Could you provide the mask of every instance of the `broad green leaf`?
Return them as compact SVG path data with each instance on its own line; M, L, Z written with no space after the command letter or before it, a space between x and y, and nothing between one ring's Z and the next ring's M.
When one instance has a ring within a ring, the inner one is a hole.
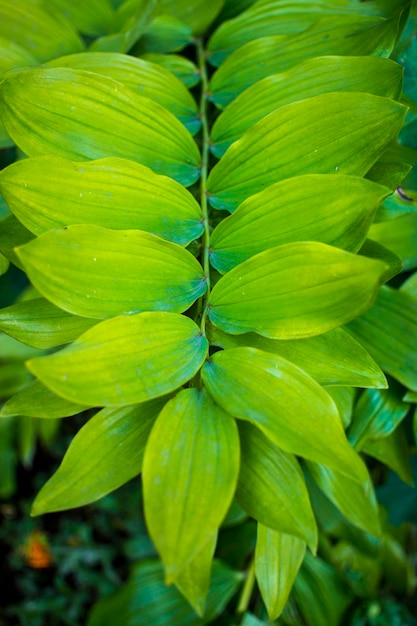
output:
M0 253L0 275L2 275L6 273L9 267L9 261L4 255Z
M193 37L190 27L183 22L169 15L164 14L156 17L151 23L135 48L135 53L142 55L142 53L165 53L178 51L193 43Z
M147 440L153 424L166 399L158 399L145 403L122 408L103 409L89 420L74 437L58 469L42 488L36 498L30 514L36 515L79 507L94 502L122 485L141 472L143 456Z
M208 592L210 584L210 577L212 568L213 556L215 551L217 539L217 532L213 536L180 573L175 579L175 584L194 609L199 616L203 617Z
M238 502L246 512L260 523L282 533L294 535L308 544L312 551L316 552L318 539L316 524L302 472L296 458L291 454L286 453L273 443L261 430L246 422L241 422L239 426L239 430L241 445L241 464L236 495Z
M18 362L13 362L9 363L2 363L0 367L0 401L3 401L19 391L21 388L29 382L29 378L28 373L23 364Z
M363 177L398 132L404 119L405 110L403 106L390 99L363 93L333 93L320 95L287 105L268 115L245 133L241 139L232 145L211 172L207 182L208 198L213 207L232 211L246 198L283 179L304 174L347 174Z
M398 149L392 142L366 174L367 179L390 188L394 189L401 185L411 170L412 167L408 159L408 154L402 154L401 148Z
M24 71L9 75L0 85L1 118L6 130L19 147L29 156L53 154L78 161L114 156L122 157L142 163L158 173L167 175L187 186L196 181L199 175L199 155L197 147L188 131L168 110L147 98L143 98L113 79L87 71L68 68L44 68Z
M283 180L250 197L241 204L233 214L221 222L214 231L210 239L210 261L219 272L225 273L254 255L270 248L295 241L318 241L351 251L356 252L363 244L377 208L390 191L362 178L340 175L311 174Z
M207 340L201 335L200 330L191 319L174 313L152 312L113 318L100 323L85 333L75 342L57 353L28 361L28 368L50 389L68 400L94 406L111 406L126 405L143 402L169 393L191 379L199 369L207 355Z
M115 23L112 30L116 30L114 34L105 35L93 41L89 48L90 51L111 52L116 52L123 53L128 52L141 37L157 15L159 11L159 0L125 0L116 9Z
M364 445L362 451L383 463L393 470L405 483L414 486L413 474L410 463L410 450L407 441L407 437L401 425L388 436L377 439L368 439Z
M162 9L166 13L182 21L190 27L194 35L199 35L204 34L208 27L223 7L224 0L212 0L208 3L207 0L161 0Z
M323 385L344 385L348 386L385 388L387 384L384 374L365 349L346 332L341 328L336 328L326 333L305 339L287 340L277 340L267 338L255 333L247 333L240 335L230 335L210 325L208 329L208 336L210 343L224 349L236 347L252 347L279 355L293 363L305 371L318 382Z
M62 16L48 6L43 6L39 3L25 0L0 0L0 36L11 40L28 51L39 62L43 62L55 57L76 52L81 52L84 48L84 44L70 23Z
M217 66L233 51L247 43L261 37L276 35L294 35L309 30L320 18L320 23L324 29L328 23L342 21L340 16L344 15L346 20L353 20L361 14L366 15L382 15L378 12L368 12L363 4L348 2L329 2L325 0L312 2L307 0L289 3L282 0L272 0L257 2L245 12L233 20L223 23L215 32L209 42L208 49L210 61ZM398 9L389 16L399 13Z
M93 608L87 621L87 626L112 626L116 623L122 626L142 626L146 624L157 626L198 626L214 619L224 608L234 594L242 579L242 574L231 569L220 561L214 560L210 589L207 600L207 606L204 618L199 618L174 586L168 586L164 584L162 563L158 561L141 562L135 565L128 581L122 588L110 597L103 597Z
M187 88L193 87L199 83L201 78L199 69L197 67L192 61L179 55L171 54L146 53L142 55L142 59L157 64L166 69L176 76Z
M393 252L379 243L368 238L367 237L357 254L361 256L380 261L384 263L386 267L386 269L381 278L381 283L385 283L402 271L403 267L401 259Z
M406 293L396 291L388 287L382 287L379 291L375 304L369 311L349 324L347 329L369 352L384 371L412 390L417 391L417 301Z
M228 333L239 334L253 331L267 337L279 339L299 339L321 334L347 322L369 308L373 301L382 275L386 267L384 263L355 255L328 245L314 242L297 242L283 245L260 253L236 267L220 279L212 290L209 302L209 316L212 323Z
M407 294L415 299L417 299L417 272L414 272L401 286L400 291Z
M352 594L347 585L343 582L339 572L331 565L319 557L314 558L306 551L304 562L296 579L293 591L295 599L307 626L339 626L342 618L353 599Z
M14 68L37 65L38 61L28 50L11 39L9 37L0 35L0 73L1 73ZM4 4L0 3L0 7Z
M378 57L362 57L329 56L309 59L285 72L266 77L247 89L233 101L215 121L211 134L211 150L217 157L221 157L229 146L261 119L282 106L323 93L343 91L365 92L380 96L398 98L401 92L402 76L401 67L392 61Z
M234 17L245 10L257 0L224 0L224 6L222 11L219 17L219 22L221 23Z
M224 107L248 87L261 79L276 73L283 72L307 59L327 55L352 56L377 56L388 57L394 45L398 27L398 18L387 20L377 17L351 16L338 16L329 20L325 18L317 20L310 28L298 34L269 36L259 38L242 46L233 52L213 75L210 85L212 101L219 107Z
M378 514L378 507L374 491L371 480L369 476L363 482L359 483L343 475L338 472L318 463L307 462L308 471L322 491L345 516L349 521L366 532L378 537L381 533L380 524Z
M386 436L392 433L407 414L409 409L409 405L401 399L404 395L402 387L392 380L388 389L383 390L369 389L363 392L358 401L355 407L353 422L349 431L349 441L357 450L361 449L366 441L370 438L378 439Z
M66 67L93 72L107 76L122 83L138 94L162 105L180 120L192 134L196 133L202 124L198 117L197 106L193 98L181 82L170 72L164 68L154 63L123 54L100 52L82 53L59 58L48 63L46 67Z
M386 222L382 222L372 225L369 233L370 237L387 248L395 253L403 261L404 270L417 269L417 255L415 243L417 236L417 213L411 213Z
M145 515L150 535L163 561L167 583L172 582L214 535L226 514L233 497L238 476L240 455L238 432L234 420L219 408L205 391L193 388L183 390L163 408L153 428L146 447L143 466L143 482Z
M43 349L52 348L73 341L97 322L98 320L84 318L70 314L57 307L44 298L35 298L0 309L0 330L14 338L30 346Z
M178 183L167 177L158 175L148 168L135 162L117 158L107 158L80 164L56 156L38 156L16 162L0 172L0 190L14 214L28 229L38 235L47 230L73 224L93 224L117 230L128 229L138 229L147 231L182 245L186 245L201 234L203 227L200 207L191 194Z
M183 312L207 289L201 266L190 252L179 246L143 231L116 231L91 225L75 225L64 229L48 231L25 246L18 248L17 253L33 285L53 303L69 312L86 317L105 318L124 313L157 310L164 310L172 312ZM54 269L51 275L51 261Z
M39 381L35 380L12 396L3 406L0 415L5 417L12 416L24 416L51 419L61 418L77 414L84 411L89 407L78 403L68 401L52 392Z
M1 358L5 360L16 361L21 361L33 357L41 355L43 351L26 345L4 333L0 332L0 350Z
M7 217L0 221L0 252L10 261L19 268L22 269L21 264L14 250L16 246L22 245L30 241L34 238L33 234L29 231L18 221L14 215L8 215Z
M305 553L306 544L293 535L280 532L258 523L257 532L257 539L255 555L255 569L257 582L271 622L279 617L287 601Z
M259 428L277 445L286 451L329 466L357 480L368 475L361 460L347 442L336 406L324 389L301 369L281 357L252 348L234 348L215 353L203 366L202 377L209 392L217 403L226 411L237 418L249 421Z
M353 408L356 397L356 389L352 387L332 386L330 387L326 386L325 388L327 392L336 404L343 426L345 430L350 424L352 420Z
M63 14L78 30L84 34L94 36L101 35L112 30L115 18L115 12L109 0L89 0L88 4L80 0L48 0L47 4L48 8L52 8Z

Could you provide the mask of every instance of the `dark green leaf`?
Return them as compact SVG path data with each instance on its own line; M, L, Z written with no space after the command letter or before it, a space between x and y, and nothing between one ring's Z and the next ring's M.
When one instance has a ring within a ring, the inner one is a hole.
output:
M373 225L369 232L370 237L396 254L403 262L404 270L408 270L417 268L417 253L415 244L417 237L417 213L411 213L386 222L381 222Z
M190 0L161 0L162 9L166 13L182 21L189 26L195 35L203 34L222 8L224 0L212 0L208 2L205 0L193 0L191 3Z
M159 65L168 70L173 74L188 88L193 87L199 83L201 78L199 70L193 62L186 58L181 56L172 54L168 55L153 53L147 53L142 55L143 59Z
M68 400L94 406L114 406L138 403L167 394L191 379L201 366L207 354L207 340L201 335L200 330L191 319L174 313L153 312L113 318L100 323L85 333L75 342L60 352L44 357L30 360L27 367L50 389Z
M403 264L400 258L393 252L379 243L371 239L367 238L358 252L359 255L372 259L378 260L382 262L386 265L386 269L381 278L381 282L384 283L388 281L402 271L403 267Z
M0 221L0 251L8 260L21 269L23 268L14 250L15 247L22 245L30 241L34 238L33 234L28 230L18 221L14 215L10 215Z
M362 451L383 463L392 469L406 483L412 486L414 485L412 471L410 463L410 452L405 433L401 425L388 436L376 439L368 439L363 446Z

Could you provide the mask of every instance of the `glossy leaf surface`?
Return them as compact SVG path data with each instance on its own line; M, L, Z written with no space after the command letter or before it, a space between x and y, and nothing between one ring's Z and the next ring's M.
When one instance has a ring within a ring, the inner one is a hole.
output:
M132 478L140 473L145 446L152 426L165 401L164 399L157 399L146 403L123 408L103 409L89 420L74 437L59 468L42 488L33 504L32 515L38 515L54 511L65 510L85 505L95 501L119 487Z
M102 319L119 314L155 310L166 310L172 312L182 312L207 290L200 263L187 250L143 231L116 231L90 225L75 225L64 229L48 231L27 245L18 249L18 254L34 286L46 297L59 307L77 315ZM51 276L52 262L55 271Z
M317 175L311 174L287 179L272 185L244 201L233 214L221 222L213 232L210 241L210 260L213 266L222 273L226 272L256 254L273 247L296 241L318 241L355 252L360 248L364 241L377 208L384 198L390 194L389 190L364 179L349 176Z
M169 111L147 98L143 98L113 79L90 72L68 68L46 68L19 72L11 75L0 86L1 118L8 133L20 148L29 156L52 154L69 158L76 161L114 156L127 158L152 168L155 172L170 176L187 186L196 181L199 175L199 155L197 147L188 131Z
M233 144L211 172L207 184L209 201L213 207L233 211L240 203L251 195L260 192L267 186L289 177L312 173L321 174L348 174L363 177L398 132L404 119L405 110L403 106L389 99L362 93L336 93L320 95L287 105L268 115L245 133L241 139Z
M229 146L261 119L282 106L323 93L343 91L351 91L364 92L397 99L400 93L402 81L401 67L392 61L378 57L325 56L309 59L285 72L268 76L248 88L233 101L215 121L211 134L212 151L217 157L221 157Z
M239 466L239 442L237 428L233 419L218 407L204 390L187 389L182 391L166 405L159 415L151 434L146 448L143 469L143 478L145 505L145 514L150 534L161 556L165 569L167 582L172 581L215 534L230 505L236 485Z
M255 555L255 569L257 581L271 621L279 617L287 601L295 579L304 557L306 544L293 535L281 533L258 523L257 532L257 539Z
M279 355L301 368L322 385L343 385L359 387L386 387L387 383L383 372L362 346L349 334L341 328L334 329L326 333L305 339L289 340L278 340L267 338L255 333L247 333L240 335L232 335L225 333L213 326L209 327L208 336L211 343L224 349L238 347L252 347Z
M192 195L179 184L167 177L158 175L148 168L135 162L117 158L110 158L79 164L60 157L40 156L16 162L0 172L0 191L15 215L30 231L38 235L50 229L76 224L92 224L118 230L129 229L144 230L184 246L202 233L201 210Z
M373 302L385 264L358 256L324 244L313 242L296 242L269 249L256 255L235 268L222 277L212 290L209 302L209 316L214 325L231 334L256 332L267 337L282 339L306 338L326 332L349 321L367 309Z
M167 394L191 379L200 367L207 354L207 342L194 322L188 318L177 314L161 312L153 312L113 318L100 323L82 335L79 339L63 350L50 356L29 360L28 367L46 386L59 395L71 401L85 403L92 406L123 405L138 403Z
M215 353L203 366L202 374L206 387L217 403L226 411L237 418L249 421L262 430L273 442L284 450L327 465L357 480L367 475L360 459L347 442L336 406L328 394L309 376L299 368L282 358L253 348L235 348Z
M243 421L239 426L239 430L241 445L241 464L236 497L242 508L252 517L262 524L281 532L296 536L308 544L313 552L317 547L317 529L308 494L301 469L295 457L291 454L286 453L277 446L260 430L251 424Z

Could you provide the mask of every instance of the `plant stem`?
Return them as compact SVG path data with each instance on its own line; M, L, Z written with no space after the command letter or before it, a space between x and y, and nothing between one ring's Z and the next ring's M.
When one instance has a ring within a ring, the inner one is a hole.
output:
M246 578L241 594L238 604L237 611L239 613L243 613L247 611L252 594L254 588L255 582L255 565L253 558L248 568Z
M200 301L199 314L201 314L201 322L200 327L203 334L205 335L205 328L207 313L207 306L210 294L210 277L209 244L210 233L209 226L209 210L206 191L208 171L209 151L209 129L207 117L207 113L208 101L207 97L208 89L208 79L203 40L197 39L196 44L198 60L198 64L201 76L201 92L199 112L202 126L202 158L200 188L200 199L204 229L203 240L202 263L207 282L207 290L204 297Z

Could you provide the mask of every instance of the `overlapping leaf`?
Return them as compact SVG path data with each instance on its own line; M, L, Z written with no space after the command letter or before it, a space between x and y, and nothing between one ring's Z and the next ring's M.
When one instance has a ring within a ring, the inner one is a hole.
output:
M398 18L387 20L382 18L359 16L354 17L338 16L329 20L319 19L307 30L297 35L279 35L259 38L242 46L232 53L214 74L210 84L212 101L220 107L224 107L248 87L264 77L286 70L309 58L327 55L356 56L365 56L370 55L388 57L393 48L398 30Z
M378 57L329 56L309 59L285 72L266 77L247 89L232 102L216 120L211 131L211 150L217 157L221 157L229 146L257 122L270 113L287 104L324 93L343 91L364 92L396 99L400 96L402 80L402 68L391 60Z
M207 28L221 10L224 0L212 0L208 2L205 0L161 0L163 11L173 16L187 24L191 29L194 34L199 35L205 32Z
M1 118L6 130L19 147L29 156L52 154L76 160L83 160L114 156L127 158L152 168L155 172L170 176L187 186L196 181L199 175L199 155L197 147L188 131L168 110L147 98L143 98L113 79L90 72L68 68L47 68L24 71L9 76L2 82L0 90Z
M240 203L251 195L280 180L302 174L345 174L364 176L398 132L404 119L405 107L389 99L363 93L336 93L320 95L287 105L270 114L245 133L242 138L233 144L211 172L207 184L209 202L216 208L233 211Z
M105 406L126 405L143 402L169 393L190 380L199 369L207 354L207 342L194 322L187 317L172 313L152 312L113 318L100 323L85 333L76 341L62 351L48 356L30 360L28 364L29 369L50 389L68 400L94 406Z
M62 309L77 315L102 319L123 313L158 310L182 312L207 290L201 266L191 253L176 244L171 243L143 231L116 231L90 225L80 225L47 232L17 251L34 286L47 298ZM52 262L54 269L52 277L50 271Z
M302 370L281 357L255 349L242 347L230 349L215 353L203 366L202 374L206 387L217 403L230 414L240 419L250 421L264 432L273 442L284 450L327 465L357 480L367 475L362 462L347 442L336 406L328 394L309 376Z
M112 30L116 15L110 0L90 0L87 4L81 0L48 0L48 8L53 8L61 13L82 33L92 36L102 35Z
M403 263L404 270L417 269L417 255L415 243L417 236L417 213L412 213L407 215L402 216L397 219L386 222L382 222L373 225L370 231L370 236L378 242L398 255Z
M90 407L75 402L71 402L54 393L39 381L35 380L12 396L4 405L1 411L1 416L24 416L49 419L55 419L75 415L85 410Z
M182 245L186 245L201 234L203 227L200 207L190 193L172 179L158 175L148 168L135 162L117 158L108 158L81 164L72 162L61 157L41 156L16 162L0 172L0 190L14 214L30 231L38 235L47 230L73 224L92 224L118 230L129 229L138 229L147 231Z
M293 339L309 337L323 333L347 322L367 309L373 302L382 274L386 268L385 264L316 242L297 242L283 245L258 254L236 267L220 279L211 292L209 303L209 316L214 325L231 334L256 332L267 337L282 339Z
M233 419L221 410L204 390L188 389L182 391L163 408L152 431L146 448L143 469L143 479L145 503L145 514L150 534L161 556L168 581L172 581L215 534L230 505L236 485L239 466L239 442L237 428Z
M363 243L377 208L382 200L389 194L389 190L364 179L350 176L325 174L317 175L312 174L286 179L268 187L263 191L250 197L239 206L233 215L222 221L213 232L210 241L210 261L215 268L223 274L259 252L283 244L296 241L319 241L351 251L357 251Z

